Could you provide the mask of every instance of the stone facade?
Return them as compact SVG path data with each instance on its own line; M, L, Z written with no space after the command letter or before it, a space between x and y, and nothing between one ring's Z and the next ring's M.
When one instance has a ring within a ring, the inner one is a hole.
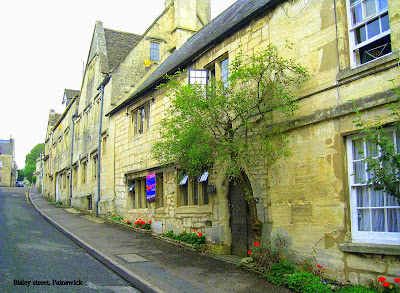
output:
M43 178L43 168L42 153L39 158L36 161L36 168L34 173L33 174L35 177L36 175L36 181L34 186L42 186Z
M162 166L152 157L151 148L159 137L160 123L171 103L163 88L156 88L166 73L172 74L177 69L215 69L216 79L220 78L222 61L233 60L240 51L251 56L271 43L278 47L280 55L300 63L311 73L311 77L294 90L300 108L290 120L276 113L271 114L262 127L279 126L289 137L288 149L290 156L279 159L272 167L254 166L249 172L254 195L258 198L258 215L263 224L262 236L267 239L281 230L292 239L294 249L300 258L313 258L326 267L328 275L342 281L349 280L354 283L364 283L381 275L388 277L398 276L400 272L399 255L400 231L398 225L383 233L367 233L368 241L357 229L356 196L353 191L359 187L352 185L351 136L360 132L354 122L354 104L360 109L365 121L390 125L393 121L387 106L397 98L392 88L400 86L398 64L400 41L400 9L392 0L387 7L374 7L383 11L378 18L381 40L390 39L390 53L369 62L354 65L354 61L366 47L356 46L351 25L350 9L345 0L329 1L281 1L278 6L272 1L239 1L209 24L209 1L170 0L165 2L167 8L142 36L138 37L132 49L121 59L112 62L108 55L112 47L107 46L107 31L97 22L81 91L78 97L72 100L63 114L49 129L46 139L44 174L45 195L65 202L69 197L73 206L86 210L93 210L97 201L98 214L105 216L114 211L133 221L137 218L151 221L163 231L197 230L205 234L211 251L221 253L232 253L237 245L232 233L233 214L231 208L234 190L225 176L221 166L216 166L196 182L182 175L182 170L173 165ZM156 202L146 202L146 176L154 172L156 177ZM150 54L153 42L158 49L159 59ZM251 237L246 237L244 251L251 247ZM399 217L398 209L395 205L389 210ZM101 97L104 103L103 108L104 117L100 115ZM199 195L197 199L192 196L196 187ZM102 193L98 196L98 175ZM95 171L100 158L100 174ZM187 81L187 71L180 78ZM68 139L68 131L76 133ZM368 47L368 54L377 53ZM65 188L69 181L73 188ZM189 199L185 200L186 191Z
M150 73L177 48L198 30L210 21L210 1L176 0L167 3L163 12L146 31L143 35L137 35L104 28L101 22L96 23L86 65L81 91L65 90L63 100L66 105L65 111L61 114L51 113L46 138L46 146L44 158L44 195L49 198L86 211L93 212L97 215L104 215L115 210L114 176L114 132L113 125L103 113L107 113L118 103L122 103L124 96L132 90L145 75ZM100 84L104 84L103 91ZM151 49L152 43L155 48ZM98 170L100 162L100 173Z
M278 125L289 135L289 157L280 159L269 169L255 168L250 171L254 194L259 198L258 213L264 225L263 236L267 238L278 230L283 231L292 238L295 251L302 258L313 257L327 268L327 274L341 281L350 280L355 283L364 283L381 275L395 277L399 271L398 255L400 247L384 239L375 240L374 249L365 249L362 242L357 240L352 233L354 226L354 208L351 204L349 164L347 138L360 131L353 122L355 117L353 101L362 112L365 120L389 125L393 119L386 106L396 98L393 86L399 86L398 74L399 42L399 7L392 2L388 6L390 27L391 53L360 66L352 66L350 56L352 47L348 23L346 1L316 1L310 4L301 2L285 2L276 7L266 7L256 16L243 22L241 27L220 38L210 46L196 52L186 51L195 46L195 41L189 40L190 46L185 44L167 60L179 60L179 56L186 54L193 60L176 64L180 69L208 69L213 64L218 68L220 60L227 57L232 61L240 50L250 55L271 43L277 46L281 55L288 59L293 58L309 70L312 77L295 90L300 108L290 122L275 112L265 126ZM133 221L137 218L154 221L166 231L198 230L206 234L211 250L229 253L235 244L230 225L232 217L227 196L229 184L217 169L209 171L208 184L217 187L206 205L181 203L179 170L174 166L162 167L151 157L151 147L159 137L160 122L169 106L169 101L163 89L154 89L164 73L170 73L167 69L149 75L126 99L109 113L115 134L114 142L116 211ZM136 198L143 193L138 188L148 173L162 174L162 207L157 201L145 204ZM139 134L135 129L134 114L147 106L150 110L149 124ZM392 233L399 244L400 235L398 231ZM219 20L214 20L205 29L216 24ZM187 71L182 77L187 80Z
M0 187L11 187L15 186L17 178L17 167L15 161L15 148L14 141L11 137L9 140L0 140Z

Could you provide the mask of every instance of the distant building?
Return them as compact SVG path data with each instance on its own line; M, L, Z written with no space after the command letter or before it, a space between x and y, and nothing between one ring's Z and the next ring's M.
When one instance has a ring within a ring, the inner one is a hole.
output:
M40 156L36 161L36 169L33 175L36 176L36 180L34 185L37 186L42 186L43 176L43 154L40 154Z
M14 141L11 137L9 140L4 140L0 139L0 187L6 187L15 186L16 181L17 177L17 167L15 161L15 148Z

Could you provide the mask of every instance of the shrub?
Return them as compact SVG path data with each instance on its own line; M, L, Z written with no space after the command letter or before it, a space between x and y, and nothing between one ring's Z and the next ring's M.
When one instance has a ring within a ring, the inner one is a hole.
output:
M301 272L299 273L295 273L287 275L283 278L283 284L287 287L295 292L308 293L326 293L331 292L324 282L321 278L317 277L310 273L306 272Z
M178 234L174 234L172 230L162 235L165 237L171 238L176 240L195 245L199 245L204 244L206 243L206 239L204 235L200 232L195 233L195 231L192 233L188 233L185 229L182 233Z
M255 261L259 267L264 268L268 270L272 267L274 263L288 262L292 262L294 258L292 250L292 242L290 237L287 233L280 229L278 229L271 235L270 239L263 239L263 241L254 243L254 247L248 253Z
M267 279L268 281L273 283L277 285L282 285L283 283L283 278L287 275L292 274L296 272L296 267L293 265L289 263L276 263L270 268Z

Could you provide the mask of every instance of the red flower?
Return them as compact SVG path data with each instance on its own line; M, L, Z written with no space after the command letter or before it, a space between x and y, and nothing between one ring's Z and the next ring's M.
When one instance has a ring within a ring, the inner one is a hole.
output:
M202 233L199 232L198 235L200 238L202 235Z
M322 267L320 266L322 265L317 265L318 268Z
M259 246L261 244L258 242L254 242L254 246Z
M140 228L144 227L142 226L138 227Z
M193 233L196 233L196 230L193 230Z
M138 220L141 221L141 219Z
M393 279L395 280L393 281L397 283L400 282L400 278L396 278L397 279Z
M127 223L129 224L130 222L128 219Z
M182 233L182 235L185 235L185 233Z
M390 286L389 282L384 282L383 285L383 287L389 287Z
M252 251L250 249L248 252L248 255L251 255Z
M378 281L383 282L387 280L385 277L380 277L379 276Z
M134 218L137 220L139 218Z
M153 223L151 222L153 221L149 220L149 224Z
M325 268L322 269L325 270Z

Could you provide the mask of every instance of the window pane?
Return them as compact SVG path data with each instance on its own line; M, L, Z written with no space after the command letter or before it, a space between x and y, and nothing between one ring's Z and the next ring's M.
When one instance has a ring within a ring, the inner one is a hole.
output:
M142 208L142 202L141 197L142 199L142 193L141 180L137 180L136 183L137 198L138 202L138 208Z
M203 187L202 193L203 191L203 204L205 205L209 204L209 196L207 190L208 180L204 182L202 182L203 185L202 189Z
M370 210L358 210L358 230L361 231L369 231L371 230L370 217Z
M359 4L351 8L352 16L353 26L361 21L362 21L362 8L361 4Z
M357 207L368 207L370 206L369 199L368 191L366 186L361 186L363 187L356 187L357 197Z
M353 163L354 177L354 183L365 183L366 181L366 167L364 162L360 161L359 162L355 162Z
M160 57L159 59L159 43L155 43L151 42L150 45L151 45L150 48L150 59L154 61L159 61Z
M369 39L379 34L380 32L379 19L375 19L374 21L370 22L367 24L368 38Z
M182 205L184 206L188 206L188 185L186 184L180 186L182 198Z
M386 14L382 16L381 19L382 32L384 32L390 29L389 20L388 14Z
M363 147L363 139L361 138L357 138L359 139L353 140L353 160L357 160L362 159L364 158Z
M223 81L225 87L229 86L228 85L229 69L229 60L228 58L224 60L223 60L221 64L222 70L221 75L222 79L222 83Z
M382 190L376 190L373 188L368 188L370 189L371 199L371 207L384 207L384 194Z
M193 181L193 205L198 205L199 203L199 198L198 181L198 177L195 177Z
M400 205L397 199L394 197L388 194L386 195L387 197L386 202L386 206L400 206Z
M388 8L388 5L387 0L378 0L379 6L379 10L381 11Z
M379 232L384 232L385 230L385 220L384 209L373 209L372 212L372 231Z
M365 41L366 41L366 33L365 26L362 26L360 27L355 30L356 44L359 44Z
M388 216L388 232L400 232L400 209L389 209L387 210Z
M379 149L377 144L368 140L366 146L367 144L367 157L378 157L379 153Z
M367 18L375 14L376 14L376 7L375 0L367 0L364 2L365 12L365 18Z

